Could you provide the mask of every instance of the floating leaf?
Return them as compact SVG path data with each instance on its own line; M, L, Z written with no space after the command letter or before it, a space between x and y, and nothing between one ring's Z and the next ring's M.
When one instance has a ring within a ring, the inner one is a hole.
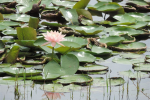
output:
M38 81L51 80L58 78L60 75L58 74L51 74L47 73L49 74L44 76L41 75L37 76L27 77L27 79Z
M112 49L126 51L134 51L145 50L147 48L145 43L139 42L132 42L134 43L126 44L121 44L114 46L112 46Z
M57 62L53 61L53 60L46 64L44 68L44 73L45 75L49 73L52 74L68 75L72 75L75 74L78 69L79 65L79 61L78 60L75 56L71 54L69 54L61 56L61 62L60 60L61 65L60 66Z
M41 22L41 25L44 25L52 27L59 27L66 26L56 22L49 22L44 20L44 21Z
M150 64L148 63L141 63L137 62L136 64L133 64L134 68L134 70L139 71L144 71L149 72L150 70Z
M30 16L29 15L21 14L13 14L8 17L9 18L14 21L25 22L29 22Z
M95 58L92 54L84 52L70 52L67 54L73 54L74 55L78 58L79 62L94 62L96 60L96 56Z
M9 26L20 26L20 23L11 21L0 21L0 25Z
M148 6L148 4L143 0L130 0L126 3L131 3L142 6Z
M106 38L102 38L98 40L100 43L106 43L107 45L108 46L112 46L117 44L125 40L125 38L124 37L114 36L110 36Z
M85 84L90 82L94 80L89 76L87 75L83 75L77 74L79 75L67 75L60 77L63 79L58 79L54 81L55 83L68 84L74 83L79 84L83 84L84 83Z
M134 73L130 70L126 71L119 72L119 74L127 77L132 79L143 78L149 77L149 75L143 72L134 72Z
M78 15L75 9L69 9L61 8L60 11L66 20L70 22L74 25L78 25L79 24L78 19Z
M113 77L105 80L104 78L100 77L95 77L97 78L93 78L93 82L91 84L94 86L114 86L121 85L125 83L125 80L123 78L119 77Z
M103 31L105 27L101 26L68 26L72 28L83 35L93 35L97 34L102 31Z
M100 65L93 65L89 64L83 67L81 66L80 65L78 70L81 71L87 72L96 71L101 71L109 69L108 68L108 67Z
M142 57L143 55L132 53L121 53L120 56L124 58L129 58L127 59L136 58L134 59Z
M118 58L116 56L113 60L113 62L123 64L131 64L135 63L144 62L145 61L144 58L132 59Z
M54 5L61 6L68 8L72 8L76 3L77 2L66 1L54 0L52 0L52 2Z
M4 20L3 16L0 12L0 20Z
M0 80L0 84L6 85L10 85L8 86L13 85L30 85L34 83L31 81L25 80L27 81L16 81L18 82L11 80Z
M29 69L31 70L27 70L23 68L3 68L3 71L7 74L13 76L17 76L15 75L20 76L32 76L40 74L42 71L35 70Z
M9 36L17 37L17 31L14 29L7 29L3 31L2 30L2 34Z

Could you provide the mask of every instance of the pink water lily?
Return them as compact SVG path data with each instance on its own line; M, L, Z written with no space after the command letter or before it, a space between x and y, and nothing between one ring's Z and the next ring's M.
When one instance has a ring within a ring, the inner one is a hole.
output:
M57 31L52 32L54 31L52 31L48 32L47 30L47 34L43 33L44 39L48 41L49 42L47 42L42 45L46 45L50 43L52 44L52 47L55 47L56 43L57 43L62 46L65 46L59 42L62 41L63 41L65 36L66 35L62 35L61 31L60 33Z

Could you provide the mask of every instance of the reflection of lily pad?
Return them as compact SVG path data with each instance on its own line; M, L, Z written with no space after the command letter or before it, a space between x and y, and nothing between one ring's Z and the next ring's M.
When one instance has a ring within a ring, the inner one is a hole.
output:
M149 77L149 75L143 72L134 72L134 73L130 70L126 71L119 72L119 74L125 76L129 78L133 78L137 79L138 78L142 78Z
M128 51L133 51L146 50L147 47L145 43L139 42L132 42L134 43L126 44L120 44L115 46L111 46L111 48L115 50Z
M100 71L96 72L98 71L94 72L87 72L87 74L92 75L100 75L105 74L109 71L107 70L103 70L105 71Z
M139 71L148 71L149 73L150 69L150 64L148 63L135 63L137 64L133 64L134 68L134 70Z
M42 86L39 88L46 91L57 92L68 92L76 90L80 90L81 88L81 86L72 84L65 86L64 86L61 84L47 84Z
M58 79L53 82L64 84L69 84L74 83L81 84L91 82L93 80L92 77L91 77L87 75L68 75L60 77L63 79Z
M128 59L133 58L137 58L142 57L142 55L133 53L121 53L120 56L124 58L130 58Z
M30 85L34 83L31 81L25 80L27 81L16 81L18 82L11 80L0 80L0 84L7 85Z

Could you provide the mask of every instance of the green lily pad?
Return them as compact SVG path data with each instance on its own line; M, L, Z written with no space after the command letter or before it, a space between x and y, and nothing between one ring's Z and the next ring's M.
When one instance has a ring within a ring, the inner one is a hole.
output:
M150 21L150 16L143 14L145 13L133 12L129 12L131 13L126 13L129 15L133 17L138 21Z
M126 38L125 39L122 43L127 44L127 43L131 43L136 41L136 38L131 36L127 34L123 34L119 36Z
M150 6L143 0L130 0L126 3L131 3L142 6Z
M100 65L93 65L89 64L83 67L81 66L78 67L80 68L77 70L87 72L97 71L101 71L109 69L108 68L108 67Z
M1 0L0 4L1 3L10 3L14 1L12 0Z
M147 47L145 43L139 42L132 42L134 43L126 44L120 44L115 46L111 46L111 48L115 50L128 51L133 51L146 50Z
M68 41L77 43L81 45L82 47L87 45L88 42L87 39L85 39L81 37L77 37L69 36L70 37L65 37L65 40L63 41Z
M40 75L38 76L26 77L26 79L28 79L38 81L51 80L55 79L61 76L58 74L51 74L47 73L49 74L45 76Z
M35 29L31 27L27 27L21 28L22 27L17 27L17 36L19 40L36 40L37 36L36 38L37 34Z
M53 60L48 63L44 66L44 73L45 75L49 73L52 74L68 75L72 75L75 74L78 69L79 65L79 61L78 60L75 56L71 54L66 54L68 55L62 55L60 61L60 65L55 61Z
M81 0L77 2L73 7L73 9L85 9L85 8L88 4L90 0Z
M130 16L127 14L124 14L120 15L116 15L112 18L114 18L119 21L115 22L110 23L110 25L128 25L136 23L136 19L134 17Z
M3 77L2 80L10 80L17 81L20 80L18 81L24 80L24 77L14 77L8 76L10 77Z
M41 25L44 25L52 27L59 27L66 26L56 22L49 22L44 20L44 21L41 22Z
M35 17L30 17L29 23L29 27L31 27L35 29L39 28L38 27L39 21L39 19Z
M145 34L145 32L141 30L137 30L123 26L113 26L115 27L108 28L107 27L106 32L109 32L110 36L118 35L117 36L124 34L127 34L131 36L136 36L140 35Z
M89 51L86 52L93 54L94 55L109 55L113 52L112 51L106 48L97 46L93 45L95 46L92 46L91 52L87 52Z
M20 63L11 64L7 63L2 63L1 65L0 63L0 68L1 68L5 67L3 68L8 67L15 68L20 67L18 68L23 67L32 67L34 65L23 65Z
M125 80L123 78L119 77L113 77L105 80L103 77L95 77L97 78L93 78L93 82L91 84L94 86L116 86L121 85L125 83Z
M79 75L67 75L60 77L63 79L58 79L52 82L56 83L67 84L75 83L73 84L79 84L88 83L92 81L93 81L92 77L91 77L87 75L83 75L77 74Z
M57 92L69 92L77 90L80 90L81 88L81 86L72 84L65 86L64 86L61 84L45 84L47 85L43 85L39 88L46 91Z
M135 29L141 29L147 26L148 24L148 22L141 21L137 21L135 24L126 26L127 27Z
M130 70L126 71L119 72L119 74L127 77L132 79L143 78L149 77L149 75L143 72L134 72L134 73Z
M30 85L34 83L31 81L25 80L27 81L16 81L18 82L11 80L0 80L0 84L5 85L10 85L8 86L13 85Z
M0 25L9 26L20 26L20 23L11 21L0 21Z
M61 8L60 11L66 20L70 22L74 25L78 25L79 24L78 19L78 15L75 9L69 9Z
M150 55L146 55L145 57L146 59L150 59Z
M125 40L125 38L124 37L116 36L110 36L106 38L102 38L96 41L99 41L101 43L106 43L108 47L109 46L112 46L117 44Z
M132 53L122 53L118 55L122 56L121 57L130 59L133 58L139 58L143 56L143 55Z
M0 75L5 73L0 66Z
M8 26L4 25L0 25L1 27L0 26L0 31L2 31L8 28Z
M87 72L88 75L102 75L107 73L109 71L105 70L103 71L99 71L91 72Z
M17 76L15 75L20 76L25 76L23 75L28 76L32 76L40 74L42 71L35 70L29 69L31 70L27 70L23 68L3 68L3 71L7 74L13 76Z
M93 35L97 34L102 31L103 31L105 27L101 26L68 26L74 29L76 31L82 34L83 35Z
M10 20L22 22L29 22L30 16L29 15L21 14L14 14L12 15L11 15L8 17Z
M62 6L68 8L73 8L73 7L76 3L77 2L66 1L54 0L52 0L52 3L57 6L61 6L60 7Z
M17 37L17 31L14 29L7 29L1 32L3 33L1 34L9 36Z
M146 60L144 58L132 59L119 58L115 57L113 60L113 62L123 64L131 64L135 63L144 62Z
M70 52L67 54L73 54L74 55L78 58L79 62L94 62L96 60L96 56L95 58L92 54L84 52Z
M9 52L6 57L4 61L6 63L14 64L15 63L18 56L18 55L20 48L21 47L17 46L14 45Z
M144 71L149 72L150 70L150 64L148 63L142 63L136 62L138 63L133 64L134 68L134 70L139 71Z
M15 40L16 43L22 46L28 47L32 47L32 48L36 47L34 44L35 40Z

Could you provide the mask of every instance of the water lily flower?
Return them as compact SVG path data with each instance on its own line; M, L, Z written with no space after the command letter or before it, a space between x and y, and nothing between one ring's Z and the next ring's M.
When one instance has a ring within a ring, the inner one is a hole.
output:
M65 46L59 42L62 41L63 41L65 36L66 35L62 35L61 31L60 34L58 31L54 31L53 33L52 29L49 33L47 30L47 34L43 33L44 39L48 41L49 42L47 42L42 45L46 45L50 43L52 44L52 47L55 47L56 43L57 43L62 46Z

